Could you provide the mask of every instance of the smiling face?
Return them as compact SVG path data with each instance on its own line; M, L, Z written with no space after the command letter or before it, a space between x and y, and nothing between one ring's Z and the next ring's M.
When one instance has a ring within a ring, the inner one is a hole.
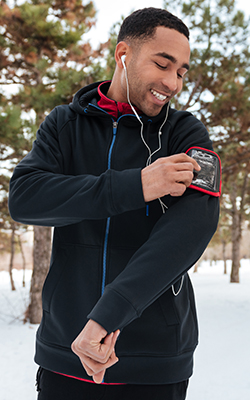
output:
M127 92L125 76L125 72L120 59L121 55L126 54L125 60L129 85L129 93L131 103L136 106L144 113L149 116L155 116L161 111L162 107L174 97L177 93L181 91L183 84L183 78L189 67L190 49L187 37L176 30L163 27L157 27L153 38L149 39L139 46L134 43L129 45L124 42L120 42L117 46L116 55L117 66L118 70L111 84L108 96L117 101L127 102Z

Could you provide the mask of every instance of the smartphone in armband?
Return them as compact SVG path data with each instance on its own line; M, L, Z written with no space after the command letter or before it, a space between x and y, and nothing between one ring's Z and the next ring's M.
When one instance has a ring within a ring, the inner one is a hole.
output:
M221 162L219 156L214 152L210 150L203 148L197 147L193 147L186 151L186 154L195 159L201 168L201 171L194 171L194 177L192 182L189 187L216 197L219 197L221 194Z

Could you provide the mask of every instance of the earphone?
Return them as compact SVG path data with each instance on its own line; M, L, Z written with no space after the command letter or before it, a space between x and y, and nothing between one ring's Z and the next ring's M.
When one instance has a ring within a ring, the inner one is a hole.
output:
M126 70L125 60L126 56L125 54L121 56L121 60L124 68Z
M151 150L149 146L146 142L143 133L143 127L144 129L143 123L141 119L137 113L130 100L130 95L128 78L127 69L125 63L126 56L124 53L121 57L121 59L124 69L126 82L127 92L127 98L128 102L136 117L141 125L141 129L140 136L141 134L141 139L143 143L147 149L149 153L149 154L148 158L146 162L146 166L150 165L152 160L152 156L158 152L161 148L161 139L162 129L167 120L169 111L170 101L168 104L165 118L162 124L159 129L158 136L158 147L153 153ZM162 208L163 213L165 213L165 209L169 208L163 203L162 199L158 199Z
M140 123L141 125L141 139L143 143L148 150L149 154L146 164L146 166L150 165L152 160L152 156L160 150L162 146L161 141L162 129L166 122L168 118L170 104L170 100L168 103L165 119L159 129L158 134L158 141L159 145L157 149L153 152L151 150L149 146L146 142L143 135L143 129L144 127L140 117L139 116L130 101L129 89L129 85L127 73L127 69L125 63L126 56L125 54L121 56L121 61L125 72L125 76L127 89L127 99L136 117ZM177 292L175 292L175 289L173 284L172 286L172 291L174 295L175 296L179 296L178 295L182 289L184 280L184 274L181 279L180 287L179 288ZM162 198L158 198L160 204L162 209L163 215L165 212L167 208L168 210L168 206L160 199Z

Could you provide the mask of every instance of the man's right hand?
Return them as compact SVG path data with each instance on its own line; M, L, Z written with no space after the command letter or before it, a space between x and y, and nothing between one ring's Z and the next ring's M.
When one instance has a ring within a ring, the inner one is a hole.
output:
M167 195L176 196L181 196L190 185L193 179L193 170L200 171L200 166L195 160L184 153L158 159L148 166L141 170L141 175L143 192L145 203Z

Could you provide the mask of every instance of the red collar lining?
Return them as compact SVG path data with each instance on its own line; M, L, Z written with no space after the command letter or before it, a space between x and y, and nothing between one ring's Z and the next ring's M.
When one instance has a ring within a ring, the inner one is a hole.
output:
M118 102L115 101L109 98L104 94L103 93L101 89L103 89L102 86L108 82L102 82L98 87L98 93L100 97L100 99L97 104L101 108L110 114L110 115L116 119L121 115L126 114L134 114L133 110L132 110L130 105L128 103ZM143 113L136 107L134 107L136 111L139 115Z

